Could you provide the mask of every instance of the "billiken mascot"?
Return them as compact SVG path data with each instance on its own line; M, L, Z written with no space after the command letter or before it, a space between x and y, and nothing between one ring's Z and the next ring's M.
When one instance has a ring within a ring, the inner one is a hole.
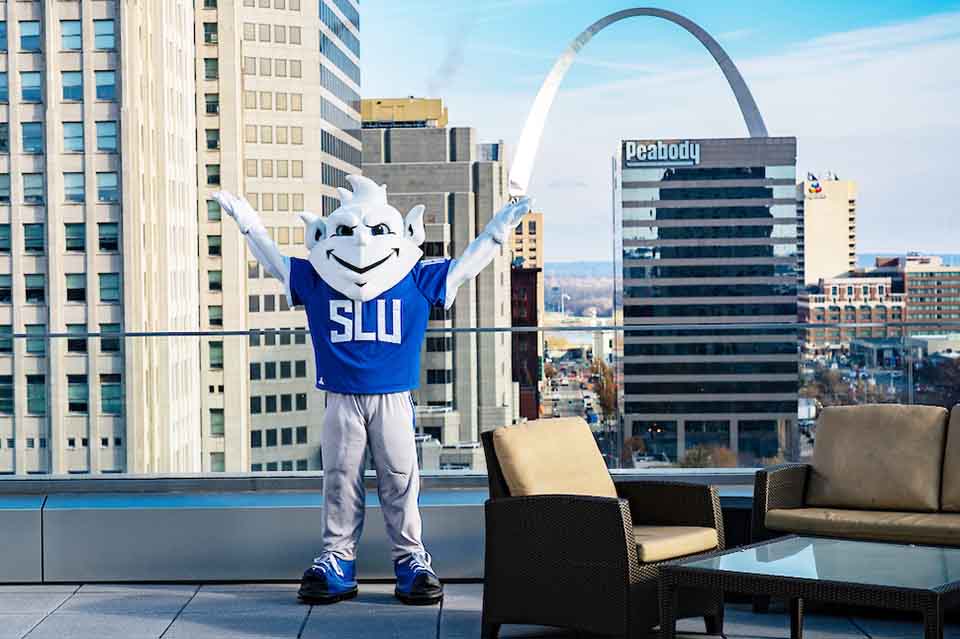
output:
M421 518L418 506L419 486L412 391L418 387L420 351L432 306L452 307L459 286L475 277L495 257L529 208L527 197L511 202L499 211L459 259L421 260L425 235L423 205L416 206L404 217L388 203L385 188L362 176L347 176L353 191L338 188L341 206L326 218L303 212L308 260L283 256L249 203L224 191L214 197L239 226L254 256L270 274L284 282L289 303L305 307L315 353L318 389L326 391L327 402L321 439L324 480L322 551L303 576L298 597L309 603L331 603L357 596L355 556L365 514L364 457L368 448L377 474L378 492L392 549L396 578L395 596L406 604L434 604L443 598L443 589L421 540Z

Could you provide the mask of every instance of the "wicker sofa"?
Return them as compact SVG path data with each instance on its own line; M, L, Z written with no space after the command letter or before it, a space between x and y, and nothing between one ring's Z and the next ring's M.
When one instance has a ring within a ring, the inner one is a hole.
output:
M960 405L951 412L937 406L867 405L825 408L818 422L813 457L811 464L786 464L761 470L756 476L752 528L754 542L790 533L819 536L917 544L960 546Z
M485 503L485 585L483 598L482 637L495 638L502 624L533 624L562 627L582 632L645 638L659 622L658 578L661 565L682 557L687 558L724 548L724 533L717 489L702 485L647 481L613 482L587 424L580 417L534 421L481 434L489 478L490 499ZM680 617L704 617L708 634L721 634L723 622L722 592L716 591L685 591L680 599Z

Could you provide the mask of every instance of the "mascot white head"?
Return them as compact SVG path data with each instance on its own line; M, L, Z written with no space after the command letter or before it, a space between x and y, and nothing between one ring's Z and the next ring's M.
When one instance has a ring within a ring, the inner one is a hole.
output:
M324 219L309 213L299 214L306 225L305 237L310 262L316 271L329 286L351 299L363 301L372 300L401 281L411 270L422 256L420 246L426 237L423 221L424 208L421 204L413 208L404 218L398 210L387 203L386 187L360 175L351 175L346 177L354 191L338 188L341 206Z

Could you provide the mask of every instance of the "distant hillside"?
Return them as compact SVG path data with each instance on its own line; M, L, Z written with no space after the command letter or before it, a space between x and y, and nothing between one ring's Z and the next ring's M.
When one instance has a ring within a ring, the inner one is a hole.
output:
M594 277L609 278L613 277L613 266L612 262L606 261L585 261L581 262L545 262L544 275L547 277L579 277L589 278Z
M874 266L876 257L890 257L903 256L903 254L889 253L859 253L857 256L857 266L861 268L869 268ZM938 254L943 258L945 265L952 266L960 266L960 254Z
M584 316L592 309L600 316L609 316L612 311L613 285L613 266L611 262L585 262L549 262L545 264L545 300L546 310L559 311L561 307L561 295L569 296L564 300L563 308L568 315Z

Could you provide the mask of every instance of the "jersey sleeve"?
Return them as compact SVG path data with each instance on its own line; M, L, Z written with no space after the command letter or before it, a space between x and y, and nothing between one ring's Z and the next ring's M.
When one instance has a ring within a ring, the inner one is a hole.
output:
M451 263L451 259L438 259L436 260L427 260L419 262L414 269L414 276L418 289L427 301L432 305L442 306L445 302L447 276Z
M294 257L290 257L290 275L287 283L288 287L288 301L291 306L299 306L305 304L305 299L309 296L309 292L315 285L315 279L318 277L309 261Z

